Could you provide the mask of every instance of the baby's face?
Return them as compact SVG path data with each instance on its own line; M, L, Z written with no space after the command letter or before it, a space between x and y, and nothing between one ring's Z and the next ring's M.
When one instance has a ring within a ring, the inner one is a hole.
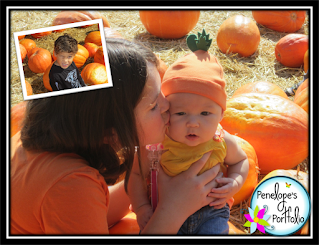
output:
M59 66L64 69L68 68L72 63L73 59L75 55L76 54L65 52L60 52L59 54L55 53L56 59L57 57L55 64Z
M175 141L186 144L190 146L194 146L206 142L211 139L212 139L216 131L218 124L223 117L223 110L217 103L203 96L189 93L178 93L167 96L167 98L170 103L170 125L167 131L168 136Z

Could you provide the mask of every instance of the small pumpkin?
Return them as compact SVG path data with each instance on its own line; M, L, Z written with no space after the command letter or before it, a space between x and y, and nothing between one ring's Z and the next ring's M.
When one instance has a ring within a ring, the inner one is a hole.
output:
M200 11L195 10L187 11L176 11L178 10L166 11L143 10L139 12L140 18L142 23L148 32L153 35L160 38L167 39L177 39L182 37L188 34L196 25L199 19L200 15Z
M298 105L308 113L309 113L309 96L308 92L309 86L309 81L307 78L298 88L296 91L294 99L294 102Z
M28 96L33 94L33 90L31 84L27 81L25 81L26 91Z
M27 55L27 51L23 45L19 44L21 58L22 60L22 63Z
M278 86L277 85L270 82L264 81L255 81L257 82L248 83L240 87L234 92L233 97L241 94L248 93L252 93L250 92L257 93L262 93L278 95L284 98L288 99L288 97L284 90L282 89Z
M307 74L309 67L309 50L307 50L304 55L304 72L306 72Z
M81 77L82 77L86 85L96 85L103 84L108 82L106 67L103 65L99 63L91 63L87 65L86 65L82 71L81 73Z
M79 68L83 66L88 58L89 58L89 51L83 46L79 44L78 45L78 50L73 60L77 68Z
M30 39L24 39L19 42L19 43L24 46L27 52L28 52L32 49L36 47L36 44L34 40Z
M49 91L53 91L53 90L50 84L49 73L51 69L51 68L55 61L54 60L46 70L44 73L43 78L43 84L45 88Z
M27 35L20 35L19 37L18 35L18 40L24 39L23 38Z
M38 50L42 49L38 47L35 47L31 49L27 52L27 57L30 58L30 56Z
M53 31L46 31L44 32L31 34L31 36L37 39L42 38L42 37L50 35L52 32Z
M237 143L242 149L246 154L249 162L249 170L247 178L240 190L233 196L234 200L233 206L234 205L236 205L243 201L248 199L250 197L258 183L258 178L259 172L258 161L256 153L254 149L250 143L243 139L237 136L233 135Z
M11 128L10 137L13 137L16 133L20 131L23 125L23 123L22 125L25 115L26 107L27 103L26 101L22 101L11 108L10 119L10 124Z
M275 54L276 58L281 64L285 66L294 68L298 68L302 66L304 62L304 57L305 53L308 49L309 46L308 41L308 36L304 34L288 34L280 39L277 43L275 47Z
M303 161L308 155L308 114L299 106L289 99L285 99L277 95L258 93L247 93L233 97L227 101L227 106L221 124L226 131L232 134L242 138L249 142L255 150L257 155L259 168L261 174L266 174L278 168L287 169L293 168Z
M28 60L28 65L31 71L35 73L44 73L45 71L51 63L52 62L52 58L51 53L47 50L42 48L38 48L35 52L31 54Z
M106 17L101 14L97 11L61 11L54 19L52 25L61 25L66 24L93 20L98 19L102 19L103 25L105 27L110 27L110 25ZM86 25L88 26L84 26L82 27L87 27L91 25Z
M257 10L253 11L252 10L252 15L256 22L270 29L275 31L292 33L295 32L301 28L304 23L306 16L306 11L298 10L291 10L293 11L287 10L280 11L276 10L274 11L268 10L264 11Z
M251 19L242 15L235 15L225 20L221 25L218 30L216 39L218 47L222 52L226 54L231 53L237 53L244 57L252 56L256 51L259 45L260 39L260 33L258 28L254 21Z
M99 47L94 56L94 61L95 63L99 63L105 65L104 56L103 47L101 47L103 46Z
M99 47L100 46L95 45L97 44L91 43L85 43L83 46L87 49L89 53L89 57L92 57L90 58L94 57L94 56L96 52Z
M97 46L101 46L102 44L100 31L93 31L88 34L87 35L84 41L86 43L93 43L97 45Z

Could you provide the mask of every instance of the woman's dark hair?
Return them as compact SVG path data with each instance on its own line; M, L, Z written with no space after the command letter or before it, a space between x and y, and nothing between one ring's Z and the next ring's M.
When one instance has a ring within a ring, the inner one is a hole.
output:
M135 118L134 109L139 102L141 98L146 81L148 77L147 62L158 64L157 58L151 50L139 44L122 39L106 39L106 46L112 75L113 87L62 95L39 99L30 100L27 106L24 126L21 131L21 138L23 147L28 150L39 150L62 153L76 153L85 159L91 166L99 171L109 185L114 184L120 175L126 172L125 177L125 188L127 192L127 185L133 162L135 150L135 146L139 146L139 142ZM116 143L113 135L117 135L119 145L121 145L124 161L122 164L116 151ZM108 144L104 144L106 136Z

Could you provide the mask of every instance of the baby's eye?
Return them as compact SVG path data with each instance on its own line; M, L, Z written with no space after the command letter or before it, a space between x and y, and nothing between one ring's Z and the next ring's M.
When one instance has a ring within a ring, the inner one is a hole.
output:
M179 115L181 116L186 114L185 113L185 112L179 112L174 114Z
M202 115L206 116L210 114L210 112L204 111L205 112L201 112L201 116Z

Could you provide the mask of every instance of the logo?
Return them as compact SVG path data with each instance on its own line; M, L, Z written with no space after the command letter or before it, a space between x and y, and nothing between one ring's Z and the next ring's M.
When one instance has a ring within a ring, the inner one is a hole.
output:
M303 227L310 215L310 200L309 195L304 186L295 179L285 176L277 176L267 179L257 186L252 196L250 204L249 213L244 215L247 221L244 225L246 227L250 227L250 234L254 233L256 230L276 236L284 236L293 234Z

